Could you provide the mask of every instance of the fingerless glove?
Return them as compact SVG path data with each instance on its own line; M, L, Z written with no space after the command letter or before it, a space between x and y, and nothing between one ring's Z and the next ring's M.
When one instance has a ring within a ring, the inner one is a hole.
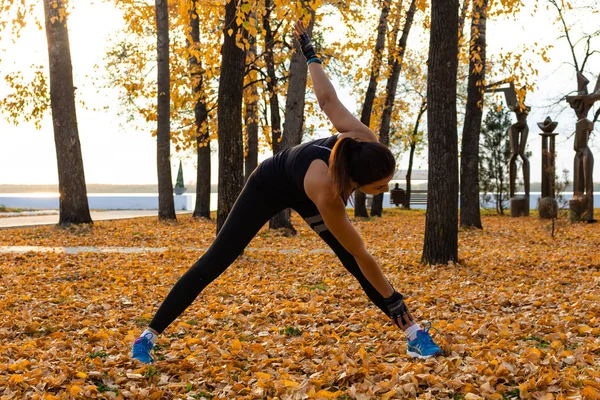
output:
M411 320L408 315L408 309L406 305L403 300L403 296L395 290L393 294L390 298L384 298L384 301L387 307L390 318L398 325L398 319L400 318L403 323L407 323Z
M299 42L301 46L302 51L304 55L307 60L307 64L314 62L321 64L322 62L317 56L315 51L311 40L307 33L301 33Z

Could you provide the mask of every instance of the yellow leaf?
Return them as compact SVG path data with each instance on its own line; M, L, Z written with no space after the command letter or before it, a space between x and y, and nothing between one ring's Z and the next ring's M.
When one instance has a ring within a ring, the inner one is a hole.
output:
M331 392L327 390L319 390L315 395L315 397L320 398L318 397L325 398L332 398L330 399L336 398L343 394L343 392L341 391ZM384 399L386 399L386 400L390 397Z
M301 385L299 383L294 381L283 379L282 382L285 387L297 388Z
M272 379L272 375L271 375L267 373L260 372L256 372L256 376L261 379L268 380L268 379Z
M390 390L390 391L382 395L381 398L383 400L387 400L389 399L396 394L396 390Z
M530 348L525 354L524 352L523 358L527 359L530 362L534 364L538 362L542 358L542 354L540 350L536 348Z
M583 326L579 326L578 329L580 334L587 334L591 332L592 330L592 328L586 325L581 325Z
M88 375L86 373L82 372L77 372L76 375L77 378L83 379L87 378Z
M227 32L228 36L231 36L233 33L233 29L230 28Z
M585 386L581 392L581 394L585 400L600 400L600 392L590 386Z
M240 341L236 338L235 338L232 343L232 350L236 351L240 351L242 349L242 345Z
M76 396L82 391L81 387L77 385L74 385L69 388L69 394L72 396Z

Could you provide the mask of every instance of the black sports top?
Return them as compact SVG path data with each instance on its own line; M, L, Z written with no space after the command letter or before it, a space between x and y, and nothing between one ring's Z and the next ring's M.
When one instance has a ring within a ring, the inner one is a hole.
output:
M284 175L287 182L291 184L290 189L301 195L306 196L304 188L304 179L311 162L317 159L323 160L328 165L332 149L339 138L337 134L329 137L319 139L289 148L273 156L273 162L279 173Z

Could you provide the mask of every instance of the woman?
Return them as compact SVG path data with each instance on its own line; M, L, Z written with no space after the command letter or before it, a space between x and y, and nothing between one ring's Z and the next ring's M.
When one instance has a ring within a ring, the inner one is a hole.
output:
M346 202L353 191L358 189L367 194L377 195L386 192L395 170L395 160L388 148L379 143L373 132L356 118L343 106L325 73L302 24L298 22L295 26L295 35L306 57L316 96L320 106L340 134L290 148L266 160L252 173L215 240L207 251L176 283L161 305L149 326L133 344L133 358L145 363L153 362L151 353L158 335L188 307L206 286L219 276L240 254L264 224L277 213L287 208L295 209L331 248L346 268L359 282L371 301L390 317L397 326L405 331L408 338L407 354L417 358L427 358L441 354L440 348L433 342L427 328L423 329L416 323L404 303L402 295L396 292L384 276L376 261L366 249L361 238L349 220L346 211Z

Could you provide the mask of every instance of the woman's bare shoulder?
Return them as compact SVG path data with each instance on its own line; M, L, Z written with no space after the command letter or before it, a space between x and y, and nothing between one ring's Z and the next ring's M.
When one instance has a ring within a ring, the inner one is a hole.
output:
M317 197L322 199L331 192L332 185L332 181L329 173L327 164L323 161L318 159L311 162L304 179L304 188L306 193L311 200L316 203Z

